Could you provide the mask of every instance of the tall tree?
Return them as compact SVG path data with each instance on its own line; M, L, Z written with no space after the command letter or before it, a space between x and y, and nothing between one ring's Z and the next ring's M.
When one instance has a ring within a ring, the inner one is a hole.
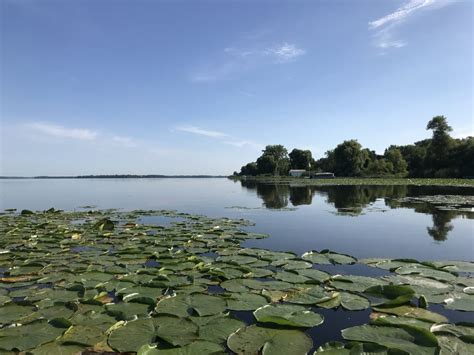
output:
M368 154L366 150L362 150L362 146L355 140L348 140L350 141L345 141L337 146L334 151L335 167L335 174L339 176L359 176L363 173L364 168L367 164Z
M312 154L310 150L302 150L294 148L289 154L290 162L291 169L300 169L309 170L311 167L312 158Z
M448 125L446 117L442 116L434 116L428 123L426 129L433 131L433 135L427 150L427 167L431 170L427 173L432 176L444 177L444 175L449 175L449 172L444 169L448 169L449 161L449 152L453 144L453 140L449 134L452 130L451 126Z
M405 159L403 157L399 149L393 147L389 147L391 148L385 150L384 157L386 161L392 165L392 169L391 174L399 176L406 176L408 172L407 171L407 163Z
M285 165L285 160L288 159L288 152L286 148L282 145L267 145L263 151L262 157L266 156L271 157L272 157L275 164L274 171L274 175L279 175L280 173L280 167L284 167L282 166Z
M275 174L275 171L277 167L277 165L273 156L269 155L263 155L258 158L256 162L257 168L257 173L260 174Z

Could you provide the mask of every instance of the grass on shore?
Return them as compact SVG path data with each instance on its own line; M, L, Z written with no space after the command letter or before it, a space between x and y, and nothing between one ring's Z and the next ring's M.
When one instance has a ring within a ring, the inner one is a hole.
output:
M306 185L304 186L339 185L403 185L426 186L443 186L466 187L474 187L474 179L441 178L344 178L346 177L327 179L312 179L284 176L277 177L269 176L251 176L235 177L233 176L229 179L252 181L264 183L280 184L284 184L288 183Z

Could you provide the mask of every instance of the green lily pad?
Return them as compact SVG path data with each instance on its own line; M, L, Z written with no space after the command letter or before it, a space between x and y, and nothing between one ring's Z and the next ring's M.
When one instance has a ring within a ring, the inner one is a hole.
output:
M335 292L328 292L323 288L319 286L313 286L315 287L308 288L288 294L288 295L285 299L286 302L295 304L314 305L320 303L325 302L339 295Z
M298 330L288 330L265 328L256 325L252 325L247 327L241 328L237 331L229 336L227 343L228 347L234 352L240 354L258 355L260 352L264 355L282 355L293 354L291 355L306 354L312 347L312 343L311 338L304 333Z
M69 328L58 341L63 344L67 344L88 346L92 346L104 340L105 336L102 332L100 328L95 327L91 326L87 326L77 325Z
M159 338L170 344L174 346L184 346L189 344L199 339L198 332L198 326L190 320L176 317L164 316L160 316L152 319L157 329L156 334Z
M440 348L439 355L465 354L474 354L474 344L465 342L460 339L453 336L445 335L437 336Z
M108 337L108 345L115 350L121 352L136 352L140 347L153 341L155 336L155 327L152 319L140 319L130 322L128 322L124 325L113 330Z
M232 318L227 315L217 315L219 316L204 317L200 317L199 331L199 339L208 341L216 343L222 343L227 339L229 335L236 331L240 328L245 326L245 323L239 320ZM208 320L206 318L212 318Z
M342 330L342 337L347 340L354 341L374 343L392 349L403 351L412 354L436 354L438 343L435 336L428 331L418 328L403 328L388 326L361 325Z
M149 312L149 306L145 304L133 303L118 303L116 304L109 304L105 306L107 313L118 318L122 320L131 320L138 316L146 316Z
M405 304L409 302L415 295L415 291L411 287L404 285L385 285L383 286L374 286L369 288L364 291L365 294L378 298L379 299L375 301L371 301L371 305L376 306L391 307Z
M137 355L161 355L159 354L168 355L185 355L208 354L212 355L217 354L223 354L224 350L222 346L218 344L207 341L195 341L185 346L177 348L165 349L158 349L149 345L145 345L138 351Z
M369 308L370 304L369 300L364 297L352 293L346 292L341 292L340 295L341 301L340 299L341 306L345 309L354 311L357 310L363 310Z
M382 308L373 307L375 311L400 316L415 318L435 323L448 322L448 319L444 316L439 314L422 308L418 308L404 305L406 306L402 306L391 308L384 307Z
M221 297L204 294L197 293L190 296L190 304L193 309L201 316L206 316L215 314L223 312L227 307L226 301Z
M0 308L0 324L8 324L12 323L21 322L25 318L33 314L34 308L30 306L22 306L12 303L8 303Z
M34 322L20 326L0 329L0 349L11 350L17 349L17 350L22 351L34 348L38 346L52 341L62 334L66 329L53 327L45 320L39 320Z
M453 295L445 299L444 300L445 306L447 309L451 309L463 311L474 311L474 295L462 293L454 293Z
M53 354L58 355L75 355L79 354L84 350L84 346L72 345L64 345L54 341L53 342L47 343L35 348L34 350L28 351L28 354L37 355L49 355Z
M249 293L233 293L227 301L227 309L231 310L242 311L252 311L268 303L267 299L263 296L255 294Z
M311 310L303 306L282 304L277 304L275 305L266 305L257 309L253 313L257 321L263 323L270 323L294 327L313 327L322 324L324 320L323 316L317 313L312 312Z

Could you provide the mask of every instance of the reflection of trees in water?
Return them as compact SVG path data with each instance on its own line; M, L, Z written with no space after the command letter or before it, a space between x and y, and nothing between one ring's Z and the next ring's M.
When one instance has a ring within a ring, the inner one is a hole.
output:
M291 186L287 184L261 184L250 181L245 181L241 180L242 185L248 189L252 190L256 190L257 196L263 200L265 207L272 209L279 209L287 207L290 200L293 206L304 205L310 205L315 192L314 188L307 186Z
M257 196L261 198L266 208L279 209L287 207L289 202L294 206L311 204L317 191L326 197L326 202L332 204L341 214L348 213L352 215L359 215L371 204L382 197L385 201L385 205L392 209L401 208L409 208L418 213L428 214L432 216L433 225L426 228L427 232L435 241L443 241L447 239L449 234L453 229L452 220L458 216L473 219L474 213L452 210L443 210L429 203L417 203L406 201L400 202L399 199L409 196L414 197L418 196L452 194L472 194L472 190L447 187L405 186L401 185L393 186L291 186L287 184L267 184L241 180L242 187L256 191Z
M322 186L318 187L318 191L324 192L327 197L327 202L333 204L336 209L341 213L351 208L351 214L361 214L365 208L380 198L398 198L405 197L407 193L407 186L403 186L398 186Z
M405 201L401 202L397 201L390 201L389 206L392 208L409 208L418 213L429 214L432 216L433 227L427 227L427 232L435 241L443 241L447 240L448 235L455 227L451 224L452 220L459 216L470 219L474 218L474 213L452 210L443 210L438 208L432 204L424 202L415 202Z

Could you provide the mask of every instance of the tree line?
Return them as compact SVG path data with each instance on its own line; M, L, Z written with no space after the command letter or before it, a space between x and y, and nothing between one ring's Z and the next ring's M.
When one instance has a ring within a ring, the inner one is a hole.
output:
M346 140L327 152L323 158L315 160L310 150L293 149L290 153L283 145L269 145L262 151L262 155L255 161L242 166L240 172L234 172L234 175L247 176L267 175L280 176L287 176L290 169L301 169L310 172L331 172L340 177L403 177L458 178L474 176L474 137L459 139L451 137L450 133L452 129L445 116L435 116L428 123L426 129L432 131L432 137L407 145L400 146L394 145L389 146L382 155L363 147L356 139Z

